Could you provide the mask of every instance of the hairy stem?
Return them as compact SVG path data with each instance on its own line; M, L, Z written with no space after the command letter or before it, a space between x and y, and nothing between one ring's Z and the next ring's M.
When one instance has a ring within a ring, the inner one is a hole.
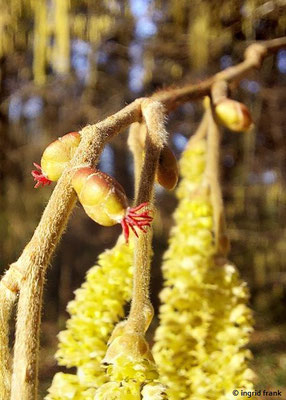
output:
M131 308L126 327L126 329L138 333L144 334L150 323L153 317L153 308L150 302L149 297L150 270L151 254L151 247L152 233L150 228L146 234L141 234L135 243L134 256L134 269L133 292ZM153 201L153 190L156 171L160 153L166 142L167 134L165 130L164 123L165 116L162 104L158 101L146 100L142 105L142 112L147 128L147 134L145 144L145 156L140 177L139 188L136 200L136 204L147 202L151 205Z
M11 315L12 308L16 298L17 294L5 287L0 291L0 302L1 306L0 315L0 322L1 326L0 333L0 363L1 367L0 372L0 392L3 399L10 399L10 391L11 369L11 364L9 348L9 322Z
M217 255L221 255L225 256L229 250L229 241L226 234L226 227L223 202L222 193L220 182L220 141L221 137L219 127L215 121L211 108L207 110L208 118L207 141L207 159L205 175L206 181L210 189L211 201L213 209L214 229L215 246Z
M128 140L128 145L133 155L134 167L134 177L135 195L135 199L138 195L140 177L143 161L144 146L143 144L145 140L146 134L146 126L144 122L138 123L136 122L131 125L129 129Z
M16 337L14 349L14 356L12 382L11 398L16 400L29 399L37 399L37 383L38 367L39 337L40 329L41 309L43 289L44 273L44 269L37 269L32 271L23 283L20 291L18 307Z

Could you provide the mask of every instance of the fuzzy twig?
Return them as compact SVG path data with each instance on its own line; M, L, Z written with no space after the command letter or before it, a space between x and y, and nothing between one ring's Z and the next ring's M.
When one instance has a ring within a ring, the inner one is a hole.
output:
M36 385L37 358L36 354L31 358L31 348L37 349L38 345L34 345L35 340L38 344L38 335L39 315L41 307L41 290L38 290L32 282L33 279L42 285L44 274L51 257L64 230L71 212L75 204L76 198L71 186L71 172L66 170L57 184L39 224L30 242L20 257L8 270L2 279L0 290L1 307L0 316L5 321L3 326L8 327L8 320L18 291L24 289L20 296L19 311L17 317L17 328L14 359L12 399L33 400L36 396ZM155 100L160 101L167 111L175 108L181 104L209 94L212 84L219 79L229 82L239 80L248 72L254 68L260 67L265 56L286 46L286 37L249 46L245 54L245 60L241 63L227 69L200 83L193 85L188 85L182 88L161 91L151 97ZM82 141L69 167L75 167L84 163L95 164L105 143L132 123L142 121L141 104L144 99L138 99L110 117L92 126L88 126L81 131ZM9 365L7 361L7 339L0 335L0 360L5 362L1 363L0 386L1 393L9 393L9 386L6 381L9 374ZM26 317L22 314L29 314L29 318L34 321L31 333L24 327L22 333L20 330ZM38 306L32 307L33 302L39 302ZM9 400L9 395L5 396L2 400ZM24 393L31 393L31 397L27 397ZM142 194L138 193L138 200ZM31 303L26 302L29 298ZM25 310L23 305L28 306ZM29 378L33 377L34 382Z
M229 250L229 241L226 232L226 227L223 202L220 180L220 143L221 137L219 127L214 118L213 111L210 107L206 112L208 117L207 140L207 155L205 175L206 182L210 189L211 202L213 208L214 230L214 235L216 254L225 256Z
M11 364L9 348L9 319L10 321L12 307L15 301L17 294L11 290L7 290L7 293L5 287L4 290L0 290L0 302L1 306L0 313L0 322L1 326L0 331L0 374L1 384L0 391L1 389L0 398L3 399L10 399L10 391L11 369Z
M146 136L146 126L144 122L138 123L140 122L136 122L131 125L129 129L128 140L128 145L133 155L134 167L134 174L135 198L137 197L139 188L140 176L143 162L144 148L144 144Z
M148 202L151 207L153 202L153 190L156 171L159 159L160 153L166 143L167 137L164 124L165 116L165 109L159 101L145 100L142 105L142 113L146 124L147 132L145 143L145 155L139 183L139 188L135 203L138 204ZM134 268L133 291L132 301L130 313L127 321L126 330L144 334L152 319L153 315L153 308L150 302L149 297L150 268L151 256L151 247L152 233L150 228L147 233L139 236L135 243L134 256Z

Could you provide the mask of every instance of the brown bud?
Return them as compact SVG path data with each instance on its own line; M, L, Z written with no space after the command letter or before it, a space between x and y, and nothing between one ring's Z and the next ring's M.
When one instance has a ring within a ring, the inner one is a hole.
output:
M176 187L178 180L179 174L177 162L176 158L174 154L171 149L166 145L162 150L160 154L158 166L156 173L156 179L159 184L168 190L172 190Z

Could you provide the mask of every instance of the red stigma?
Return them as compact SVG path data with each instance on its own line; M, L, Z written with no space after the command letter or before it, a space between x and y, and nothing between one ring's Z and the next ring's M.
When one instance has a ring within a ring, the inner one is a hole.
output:
M129 228L131 228L134 233L136 237L138 237L138 233L136 231L136 227L141 230L145 233L148 232L143 228L146 227L150 227L150 223L151 223L153 219L154 218L148 214L152 211L151 210L147 210L143 212L139 213L138 213L143 207L148 206L148 202L145 202L133 208L127 208L126 216L122 219L121 223L126 243L128 243L129 235Z
M42 185L43 186L49 185L53 182L47 178L45 174L44 174L40 165L36 163L33 163L33 165L38 169L36 170L32 170L31 174L36 182L34 188L37 188Z

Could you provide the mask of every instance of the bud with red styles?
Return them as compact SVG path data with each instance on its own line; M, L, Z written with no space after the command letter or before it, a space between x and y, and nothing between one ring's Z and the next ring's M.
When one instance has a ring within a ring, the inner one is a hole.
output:
M141 210L148 206L148 203L143 203L136 207L129 208L127 198L124 189L114 178L103 172L90 167L85 167L77 169L72 179L72 184L85 211L90 218L101 225L106 226L111 226L120 223L127 243L128 241L130 228L138 238L137 228L141 231L146 232L145 228L149 226L153 218L149 215L150 209Z

